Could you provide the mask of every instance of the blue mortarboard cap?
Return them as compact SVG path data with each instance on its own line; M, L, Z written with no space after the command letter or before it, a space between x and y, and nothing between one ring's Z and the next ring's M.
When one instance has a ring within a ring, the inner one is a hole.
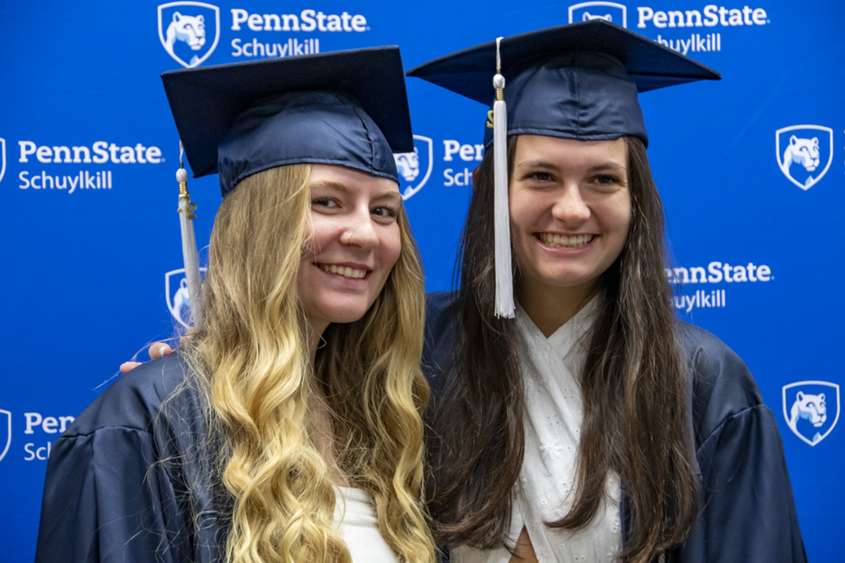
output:
M392 153L413 152L413 141L402 64L398 47L380 47L165 72L162 78L178 131L195 178L219 171L221 189L224 196L247 176L277 166L301 163L338 164L399 181Z
M647 38L604 20L597 19L530 32L500 39L501 74L505 77L504 99L508 108L508 134L534 134L585 140L611 140L628 135L639 137L647 144L647 134L637 96L638 92L705 79L720 79L719 73ZM421 78L484 104L491 104L495 95L491 80L497 68L497 44L492 41L421 64L406 74ZM492 143L492 128L488 127L485 136L485 147Z
M664 46L605 20L597 19L502 38L436 59L411 69L406 75L423 79L485 104L493 103L485 132L485 147L492 147L494 154L494 242L496 295L494 312L497 317L514 318L513 288L508 196L507 136L511 134L531 134L582 140L613 140L623 136L636 136L648 144L646 129L638 99L638 92L703 79L720 79L718 73Z

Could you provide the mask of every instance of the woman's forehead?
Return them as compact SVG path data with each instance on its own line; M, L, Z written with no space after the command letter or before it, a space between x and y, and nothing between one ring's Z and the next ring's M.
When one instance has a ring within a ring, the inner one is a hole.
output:
M399 184L391 179L373 175L363 171L340 165L322 164L315 164L311 166L310 181L311 186L329 186L342 191L353 193L366 192L371 195L392 194L399 196Z
M592 140L588 141L541 135L519 135L516 144L515 165L519 166L537 160L545 160L577 163L582 161L605 160L619 163L624 165L627 161L627 144L623 138L612 140Z

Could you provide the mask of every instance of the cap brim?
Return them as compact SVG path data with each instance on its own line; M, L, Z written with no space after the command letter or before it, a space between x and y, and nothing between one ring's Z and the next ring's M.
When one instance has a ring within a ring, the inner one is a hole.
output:
M635 82L639 92L701 80L719 80L722 76L716 71L650 39L605 20L597 19L524 33L502 39L500 46L503 74L523 60L544 55L574 51L594 51L608 54L618 59ZM495 94L491 80L496 68L496 41L491 41L426 62L408 71L406 75L423 79L488 106Z
M257 101L272 95L290 92L328 90L346 93L354 96L380 129L394 152L412 152L413 144L410 116L399 48L390 46L275 59L171 71L162 74L162 79L180 137L195 177L217 172L218 145L229 131L237 117Z

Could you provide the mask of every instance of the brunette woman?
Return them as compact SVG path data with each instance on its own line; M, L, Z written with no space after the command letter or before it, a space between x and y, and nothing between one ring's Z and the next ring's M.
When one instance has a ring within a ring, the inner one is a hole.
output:
M422 65L408 73L487 104L494 98L493 78L507 109L507 138L502 134L502 201L495 201L493 128L502 104L488 114L485 157L476 173L460 258L460 290L428 297L424 366L433 390L429 458L433 481L428 492L440 542L451 550L452 561L482 563L539 562L779 562L806 561L777 424L743 361L715 336L675 318L667 277L663 209L645 155L648 141L637 92L694 80L718 78L718 74L671 50L608 22L598 20L533 32L474 47ZM497 271L514 285L515 311L509 309ZM493 250L509 235L514 264ZM504 229L494 228L497 213L504 215Z

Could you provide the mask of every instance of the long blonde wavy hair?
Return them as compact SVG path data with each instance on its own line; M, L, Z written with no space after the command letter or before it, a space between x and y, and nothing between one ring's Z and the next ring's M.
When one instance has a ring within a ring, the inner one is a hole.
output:
M424 314L424 283L416 249L404 211L400 211L401 254L378 299L360 321L328 327L317 355L315 374L311 373L307 321L297 294L297 278L310 217L310 164L273 168L246 178L222 202L212 232L201 327L183 352L197 376L210 406L208 420L217 438L210 450L224 486L234 499L226 548L227 561L242 563L352 561L334 520L335 492L326 463L314 444L307 413L308 397L319 385L331 414L337 447L337 460L350 485L368 491L375 501L381 535L404 562L433 562L434 548L422 502L423 470L423 425L421 416L430 392L420 370Z

